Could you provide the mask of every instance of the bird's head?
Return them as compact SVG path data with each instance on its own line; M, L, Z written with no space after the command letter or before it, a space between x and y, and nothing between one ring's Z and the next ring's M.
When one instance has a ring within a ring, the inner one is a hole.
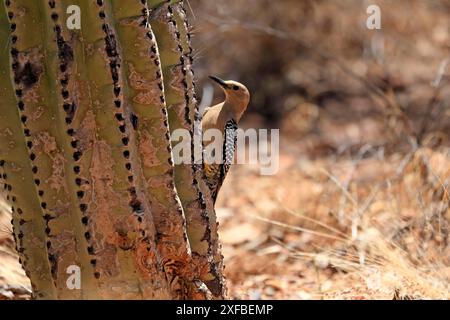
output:
M250 102L250 94L248 89L242 84L238 82L230 80L223 80L219 78L214 76L209 77L215 82L222 88L225 93L227 100L232 103L238 105L245 110Z

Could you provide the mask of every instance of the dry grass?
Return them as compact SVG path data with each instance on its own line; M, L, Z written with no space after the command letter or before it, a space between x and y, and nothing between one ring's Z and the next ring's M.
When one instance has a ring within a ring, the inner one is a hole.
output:
M356 161L344 158L315 161L300 160L284 155L284 164L278 176L263 179L254 174L245 173L250 168L240 168L234 172L233 180L226 183L227 196L221 197L221 204L234 214L223 219L226 246L230 245L232 269L228 274L237 296L249 297L246 292L253 290L264 292L265 285L243 281L242 265L255 264L255 259L260 259L260 265L247 273L263 273L276 283L280 273L286 276L301 272L302 276L290 280L298 283L286 286L286 292L277 292L278 296L284 298L300 298L298 292L307 292L306 298L340 299L450 299L450 273L449 218L447 185L449 180L450 158L449 150L418 149L412 156L404 158L395 155L387 159L377 158L372 155ZM234 234L228 235L227 228L238 228L247 222L259 227L239 243L234 243ZM270 261L279 261L271 271L260 266ZM239 185L238 191L231 187L233 183ZM240 198L239 200L225 201L230 197ZM308 287L304 284L312 281L313 285ZM299 291L290 291L289 286ZM262 298L271 298L261 293ZM238 256L247 256L239 260Z

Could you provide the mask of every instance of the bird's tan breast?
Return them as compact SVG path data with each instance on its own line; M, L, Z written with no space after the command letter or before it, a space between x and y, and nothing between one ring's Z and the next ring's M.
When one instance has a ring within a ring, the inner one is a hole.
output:
M203 132L209 129L215 128L223 132L227 120L229 120L231 116L228 114L224 108L224 103L222 103L209 108L208 108L203 116L202 123L202 128Z

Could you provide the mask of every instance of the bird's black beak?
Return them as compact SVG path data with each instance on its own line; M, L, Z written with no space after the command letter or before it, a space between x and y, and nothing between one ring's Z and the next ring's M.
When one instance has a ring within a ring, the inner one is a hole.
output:
M211 79L220 85L222 88L227 89L228 89L228 86L225 81L215 76L209 76L210 80Z

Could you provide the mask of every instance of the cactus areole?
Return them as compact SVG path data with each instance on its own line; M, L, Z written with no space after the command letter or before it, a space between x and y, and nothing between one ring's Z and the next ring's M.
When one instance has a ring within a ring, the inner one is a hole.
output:
M201 165L174 165L170 137L173 130L183 128L193 134L195 122L199 119L192 68L192 50L186 12L182 1L140 0L0 0L0 185L5 191L12 210L13 232L20 261L31 282L34 299L222 299L226 295L222 273L223 261L217 235L217 225L212 198Z

